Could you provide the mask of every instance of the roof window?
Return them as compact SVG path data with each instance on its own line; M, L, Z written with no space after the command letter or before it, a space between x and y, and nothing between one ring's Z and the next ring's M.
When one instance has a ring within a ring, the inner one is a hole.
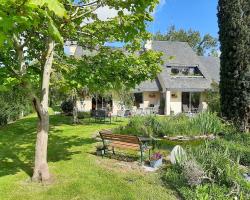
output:
M167 68L169 68L170 75L173 77L204 77L200 70L199 70L198 66L167 66Z

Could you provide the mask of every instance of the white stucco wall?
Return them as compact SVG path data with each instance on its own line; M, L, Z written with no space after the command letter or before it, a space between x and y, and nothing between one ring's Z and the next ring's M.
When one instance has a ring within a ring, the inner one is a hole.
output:
M170 110L171 114L173 111L173 114L177 114L182 112L182 93L179 91L171 91L170 96Z
M160 92L143 92L143 100L144 108L149 107L150 104L156 105L160 105Z
M92 108L92 101L91 97L86 97L84 101L77 101L77 107L78 111L83 112L87 112L91 110Z

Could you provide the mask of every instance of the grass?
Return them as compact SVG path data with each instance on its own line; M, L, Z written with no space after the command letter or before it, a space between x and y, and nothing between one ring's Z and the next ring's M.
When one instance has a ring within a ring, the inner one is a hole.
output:
M159 173L146 173L138 167L130 168L120 165L125 163L112 159L98 157L92 154L95 150L96 142L92 139L92 135L101 129L114 128L126 122L115 122L111 124L103 124L87 123L75 126L70 123L70 117L57 116L53 115L50 120L51 125L50 129L48 151L48 160L51 174L53 175L53 182L47 185L43 185L39 183L33 183L29 182L32 171L34 156L34 148L36 136L36 119L35 115L31 115L14 123L5 126L0 129L0 200L9 200L13 199L24 200L32 199L37 200L47 199L73 200L88 199L93 200L97 199L105 200L120 199L129 200L170 199L177 199L175 193L167 186L163 184Z

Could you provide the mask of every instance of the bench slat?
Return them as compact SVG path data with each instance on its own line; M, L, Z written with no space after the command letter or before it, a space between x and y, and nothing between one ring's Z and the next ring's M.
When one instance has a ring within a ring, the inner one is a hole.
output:
M140 145L138 144L128 143L126 142L114 141L110 144L111 146L115 144L120 145L127 146L136 147L140 147Z
M111 142L112 143L107 144L110 148L110 145L113 149L113 154L114 152L114 148L123 148L136 150L140 150L141 154L141 162L143 162L143 151L148 150L150 155L150 151L151 147L146 148L144 147L143 146L140 140L137 136L124 135L118 134L112 134L112 132L108 130L102 130L104 131L100 131L99 133L102 139L103 143L104 146L105 144L105 140L107 140Z
M131 145L131 143L119 142L114 142L110 144L111 147L124 148L131 149L140 150L140 146L138 145Z
M100 132L100 134L101 134L105 137L114 137L125 138L138 139L138 137L134 136L126 135L118 134L114 134L110 132Z
M117 134L113 134L109 132L103 131L101 133L100 131L101 138L104 140L118 141L130 143L136 144L140 144L140 142L138 138L139 137L133 136L123 135Z

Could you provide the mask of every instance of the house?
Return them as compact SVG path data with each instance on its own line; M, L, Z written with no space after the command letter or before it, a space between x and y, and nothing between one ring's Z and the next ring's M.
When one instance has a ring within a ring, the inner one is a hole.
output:
M153 81L146 81L137 86L133 91L135 101L134 104L137 108L159 107L160 113L165 115L176 114L183 112L196 112L204 110L207 108L207 104L204 98L204 92L211 88L211 83L214 82L219 83L220 78L219 74L220 66L219 58L198 56L196 54L190 46L185 42L154 41L148 41L144 48L147 50L151 49L153 50L163 52L163 58L164 63L162 66L162 71ZM83 101L78 102L79 106L79 110L88 111L92 109L104 108L107 104L111 106L113 113L115 113L120 109L119 101L115 99L104 99L99 96L94 96L96 97L86 99ZM81 50L77 46L76 51L78 57Z
M137 86L134 91L136 98L136 104L142 104L143 107L159 106L165 110L161 110L165 115L176 114L183 112L195 112L203 110L207 108L207 104L204 98L204 92L210 88L213 81L219 83L220 76L219 78L220 65L219 58L198 56L196 54L190 46L185 42L152 41L150 41L145 45L146 49L151 49L157 51L163 52L163 57L164 63L162 67L162 72L152 81L146 81Z

